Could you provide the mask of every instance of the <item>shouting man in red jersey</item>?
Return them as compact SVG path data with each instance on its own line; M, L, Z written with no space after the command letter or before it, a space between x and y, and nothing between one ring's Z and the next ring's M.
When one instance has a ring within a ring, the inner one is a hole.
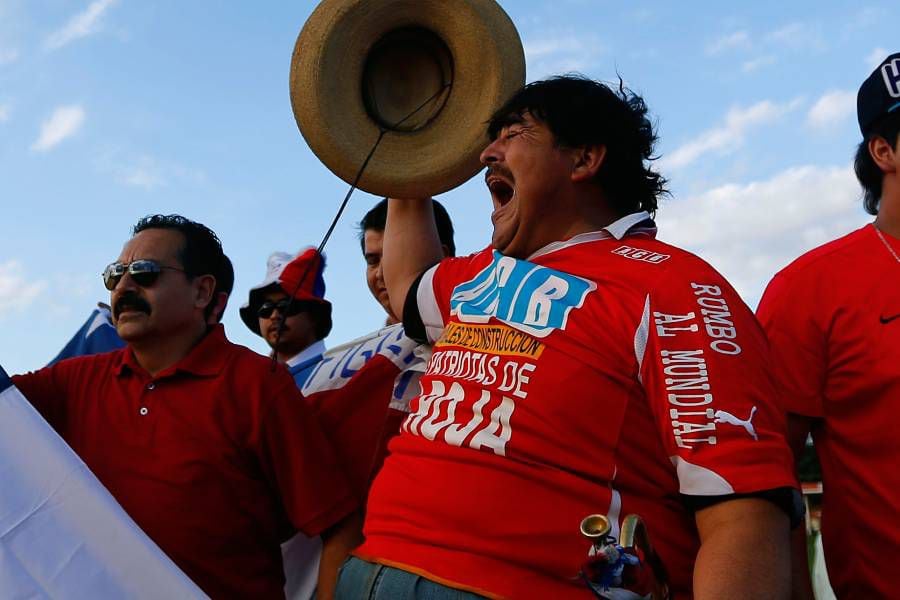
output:
M575 76L530 83L497 112L487 127L491 141L481 155L494 208L492 244L471 256L443 259L429 200L389 200L382 266L389 297L409 336L434 345L420 391L369 494L363 544L341 572L338 598L435 597L592 598L606 589L585 566L591 546L578 529L583 517L598 512L610 523L609 543L620 542L620 529L629 513L642 516L668 576L668 588L677 598L786 598L789 585L789 523L798 513L798 492L773 395L765 338L752 314L724 278L699 258L657 240L653 216L665 181L648 166L655 138L643 99L629 92ZM608 582L628 589L629 581L612 576Z

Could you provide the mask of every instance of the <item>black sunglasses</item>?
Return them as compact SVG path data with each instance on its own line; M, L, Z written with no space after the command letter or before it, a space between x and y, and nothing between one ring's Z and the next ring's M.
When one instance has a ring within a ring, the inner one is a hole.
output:
M257 310L257 317L266 319L270 318L276 309L284 317L290 317L302 313L306 308L302 302L293 301L289 298L285 298L276 302L268 301L264 302Z
M109 265L103 271L102 276L105 287L110 291L114 290L123 275L127 272L132 279L141 287L149 287L156 281L163 270L170 270L182 272L187 272L183 269L160 265L155 261L147 259L140 259L127 264L120 263L116 262Z

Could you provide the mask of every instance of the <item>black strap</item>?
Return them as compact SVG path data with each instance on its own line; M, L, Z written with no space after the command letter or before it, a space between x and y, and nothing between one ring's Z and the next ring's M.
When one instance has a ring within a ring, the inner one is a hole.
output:
M759 498L770 501L779 507L789 516L792 529L801 523L805 510L799 490L789 487L772 489L749 493L710 496L682 495L682 499L688 507L695 512L724 501L742 498Z
M418 304L417 295L419 287L427 269L415 279L408 292L404 304L402 320L406 336L421 344L428 344L426 328L421 316Z

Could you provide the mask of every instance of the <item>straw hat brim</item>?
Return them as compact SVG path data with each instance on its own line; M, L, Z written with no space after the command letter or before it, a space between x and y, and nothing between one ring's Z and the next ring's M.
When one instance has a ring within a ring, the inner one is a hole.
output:
M521 41L509 16L492 0L325 0L314 10L297 39L291 64L290 85L292 107L300 131L314 153L336 176L351 183L381 133L379 123L371 117L363 100L363 75L367 56L375 44L389 32L414 26L431 32L443 41L452 56L452 83L442 109L429 123L417 131L389 131L383 138L360 180L359 188L377 195L399 197L426 197L452 189L473 176L480 169L479 154L487 144L486 125L492 114L525 82L525 62Z

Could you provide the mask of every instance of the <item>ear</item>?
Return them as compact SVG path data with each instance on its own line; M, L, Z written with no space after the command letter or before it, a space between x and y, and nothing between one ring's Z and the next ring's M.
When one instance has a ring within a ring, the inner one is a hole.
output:
M883 173L891 173L896 171L895 149L887 140L880 136L875 135L868 141L868 150L873 160Z
M219 292L215 301L215 305L208 319L208 325L215 325L220 322L226 306L228 298L228 293L224 292Z
M210 303L215 301L214 294L216 283L216 278L212 275L201 275L194 278L195 300L195 308L205 309Z
M606 151L606 145L590 145L574 149L573 154L574 162L570 178L574 182L583 182L592 180L597 174L605 159Z

